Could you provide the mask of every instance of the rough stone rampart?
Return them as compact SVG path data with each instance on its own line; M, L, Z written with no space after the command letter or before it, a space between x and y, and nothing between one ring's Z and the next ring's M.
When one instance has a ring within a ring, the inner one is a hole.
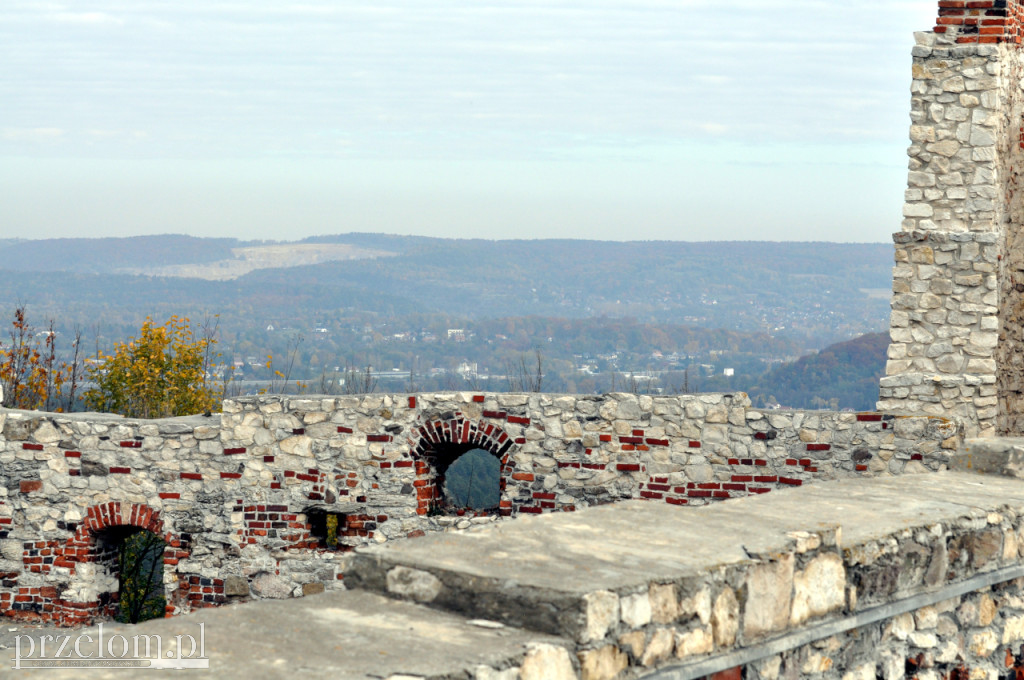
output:
M661 397L627 394L597 396L445 393L348 397L261 397L226 401L222 414L152 421L123 419L116 416L0 411L0 549L0 611L13 616L37 616L73 625L110 610L117 584L103 536L119 527L145 528L166 538L165 580L169 612L221 604L235 597L288 597L330 588L344 576L347 552L355 546L495 521L504 517L566 511L633 498L674 505L698 505L831 479L940 470L959 441L956 425L947 419L850 413L752 410L743 393ZM500 503L493 511L475 511L450 506L443 490L445 469L455 458L473 447L486 450L500 460Z
M1024 340L1024 249L1020 228L1022 211L1019 175L1024 159L1024 93L1021 86L1024 69L1020 53L1022 4L1014 1L941 2L936 30L917 34L913 54L909 167L902 230L893 236L896 243L889 356L886 375L881 382L879 410L889 413L944 415L962 420L968 437L1020 433L1024 424L1024 362L1018 350Z

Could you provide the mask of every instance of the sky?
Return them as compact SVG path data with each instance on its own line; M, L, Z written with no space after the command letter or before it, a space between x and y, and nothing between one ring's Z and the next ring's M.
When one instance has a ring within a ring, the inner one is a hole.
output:
M466 238L582 238L616 240L805 240L887 242L899 227L906 178L912 33L935 25L935 0L489 0L301 0L76 0L72 2L5 0L0 5L0 238L123 236L168 233L283 240L356 231Z

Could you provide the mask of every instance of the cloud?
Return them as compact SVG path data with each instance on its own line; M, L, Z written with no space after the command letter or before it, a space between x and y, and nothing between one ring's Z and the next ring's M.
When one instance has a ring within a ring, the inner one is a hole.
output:
M37 128L4 128L0 133L0 137L7 141L51 141L64 136L65 131L58 128L50 128L41 127Z
M124 20L110 15L103 12L56 12L52 15L56 21L66 23L94 25L124 25Z

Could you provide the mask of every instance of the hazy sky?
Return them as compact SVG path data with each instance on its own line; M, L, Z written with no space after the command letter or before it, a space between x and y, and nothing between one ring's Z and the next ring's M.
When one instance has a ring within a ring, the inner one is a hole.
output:
M305 0L167 0L4 1L0 5L0 237L104 236L167 233L284 239L354 230L459 237L715 240L724 239L887 241L898 228L905 180L912 32L934 26L935 0L473 0Z

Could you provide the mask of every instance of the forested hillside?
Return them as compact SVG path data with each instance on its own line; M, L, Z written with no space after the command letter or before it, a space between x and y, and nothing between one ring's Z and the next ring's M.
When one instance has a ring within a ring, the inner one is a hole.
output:
M866 410L873 409L878 397L878 382L885 372L886 353L889 342L888 333L873 333L827 347L819 352L802 357L796 361L776 367L756 379L748 391L753 403L760 406L777 403L794 408L820 408Z
M248 390L286 361L290 379L337 388L347 369L370 370L381 389L508 389L513 381L509 369L542 357L544 390L590 392L623 389L654 392L749 390L760 400L819 407L839 398L839 405L865 409L874 399L866 375L848 374L846 362L868 365L848 351L822 355L788 373L778 365L838 341L887 328L891 245L830 243L522 241L454 240L372 234L342 234L285 244L176 236L0 241L0 284L11 305L24 304L37 327L54 318L59 338L71 338L75 326L83 330L84 345L95 352L133 335L148 315L158 322L177 314L216 325L223 365ZM318 245L344 259L297 266L285 266L317 253ZM191 266L224 269L222 281L182 276ZM125 274L129 270L167 273L169 265L183 265L176 276ZM228 267L245 257L249 270ZM819 382L834 373L834 384ZM832 356L833 366L818 365Z

